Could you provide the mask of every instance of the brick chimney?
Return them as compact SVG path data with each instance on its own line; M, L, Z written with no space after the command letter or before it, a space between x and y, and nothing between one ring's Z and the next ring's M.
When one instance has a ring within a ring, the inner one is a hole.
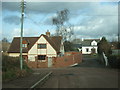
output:
M50 33L48 29L47 31L46 34L49 38L50 37Z

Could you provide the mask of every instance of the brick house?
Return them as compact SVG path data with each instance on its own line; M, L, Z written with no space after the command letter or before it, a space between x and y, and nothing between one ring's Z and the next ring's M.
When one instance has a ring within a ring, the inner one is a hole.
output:
M51 37L50 34L50 32L46 32L46 35L40 35L40 37L23 37L22 48L23 46L23 54L22 54L25 59L29 61L35 61L36 59L41 62L45 62L46 60L46 58L53 57L61 56L64 55L64 48L62 40L62 37L60 36L55 36ZM14 38L8 51L9 56L14 57L18 57L20 54L20 37L14 37Z

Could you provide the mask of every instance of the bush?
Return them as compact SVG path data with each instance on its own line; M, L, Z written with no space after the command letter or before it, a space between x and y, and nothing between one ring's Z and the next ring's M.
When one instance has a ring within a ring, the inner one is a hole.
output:
M3 54L2 57L2 73L3 81L4 81L8 80L6 81L11 80L17 78L26 76L26 75L32 71L27 65L24 61L23 64L23 70L20 70L20 64L19 57L10 57L6 55Z
M110 67L115 68L120 68L120 56L112 55L108 57L108 60Z

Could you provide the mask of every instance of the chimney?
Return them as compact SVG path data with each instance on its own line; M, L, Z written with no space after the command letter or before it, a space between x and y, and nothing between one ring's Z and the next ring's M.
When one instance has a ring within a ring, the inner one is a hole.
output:
M49 38L50 37L50 33L48 29L47 31L46 34Z

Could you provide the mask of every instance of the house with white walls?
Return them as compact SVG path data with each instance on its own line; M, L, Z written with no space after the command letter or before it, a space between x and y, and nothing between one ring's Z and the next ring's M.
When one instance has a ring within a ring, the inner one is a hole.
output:
M62 41L62 37L60 36L50 36L50 32L46 32L46 35L42 34L38 37L23 37L22 48L23 52L22 55L25 61L26 59L29 63L29 61L33 61L33 62L37 60L39 62L46 62L46 58L49 58L63 56L64 54L64 46ZM14 57L19 57L20 53L20 37L14 37L14 38L8 51L9 56Z
M82 39L82 54L96 54L97 52L97 47L98 49L97 43L101 40L99 39Z

